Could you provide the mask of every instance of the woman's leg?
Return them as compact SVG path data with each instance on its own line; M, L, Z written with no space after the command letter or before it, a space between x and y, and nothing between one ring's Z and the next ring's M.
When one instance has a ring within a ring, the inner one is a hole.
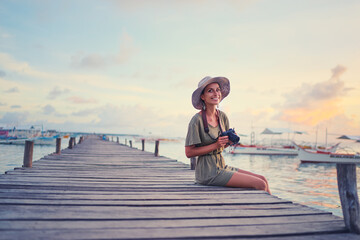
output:
M254 188L258 190L262 190L266 191L270 194L271 194L269 190L266 182L262 179L253 175L248 174L239 172L235 172L229 181L226 185L228 187L240 187L244 188L248 187L250 188Z
M237 170L239 171L237 172L246 174L251 175L257 177L261 179L266 182L267 187L266 191L271 194L268 182L266 178L264 176L250 172L245 170L239 169Z

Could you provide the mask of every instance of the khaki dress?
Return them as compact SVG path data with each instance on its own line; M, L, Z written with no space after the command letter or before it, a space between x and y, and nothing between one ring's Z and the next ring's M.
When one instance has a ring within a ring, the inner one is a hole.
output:
M238 171L238 168L232 167L225 165L224 159L221 153L224 148L220 148L208 154L199 156L197 160L196 168L195 173L196 182L200 184L207 185L225 186L232 177L234 173ZM209 145L215 142L221 132L219 126L214 127L208 124L209 128L209 133L205 132L202 117L200 113L196 113L193 117L190 122L188 127L188 131L185 143L185 146L189 146L194 145L198 147ZM220 123L224 132L229 129L229 121L225 113L219 111L219 115ZM212 136L210 138L209 134Z

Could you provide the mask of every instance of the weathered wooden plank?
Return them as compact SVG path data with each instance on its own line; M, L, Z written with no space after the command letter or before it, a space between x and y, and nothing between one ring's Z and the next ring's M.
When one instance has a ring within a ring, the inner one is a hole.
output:
M64 230L29 230L25 232L17 231L2 231L3 236L10 238L14 236L18 236L26 238L42 238L45 236L55 236L51 239L67 239L71 238L92 239L109 239L113 238L120 239L132 239L151 238L155 239L164 238L212 238L213 236L226 238L235 237L258 237L256 238L271 236L284 236L295 235L301 232L304 234L310 234L341 233L346 232L344 225L337 222L321 223L305 223L301 224L297 223L281 224L271 224L259 226L222 226L200 227L196 227L180 228L176 227L160 228L131 228L109 229L100 229L74 230L68 229Z
M27 171L26 169L19 169L12 171L8 171L6 175L11 175L34 176L55 176L78 177L107 177L111 178L132 177L137 176L131 171L130 173L128 169L119 169L115 171L110 171L112 170L106 171L100 170L95 172L93 171L76 171L76 174L73 173L70 168L67 168L66 171L57 171L49 170L45 172L40 170ZM193 173L189 171L185 170L175 172L178 174L174 174L174 171L170 172L165 170L163 171L157 171L156 169L152 169L153 173L145 175L141 178L146 178L163 177L168 179L170 173L175 175L171 178L182 177L186 177L194 179ZM114 175L103 175L108 172L110 172ZM134 172L146 172L144 171L134 170Z
M127 228L131 227L134 228L175 227L194 227L227 226L255 225L272 224L302 223L344 221L340 218L332 215L302 215L298 216L284 216L264 217L244 218L200 219L175 219L170 221L168 220L134 220L130 221L114 220L109 220L105 221L99 220L88 221L84 220L70 220L72 219L53 221L25 220L14 220L10 221L4 220L0 220L0 230L4 230L17 229L21 230L26 229L41 229L45 228L56 229L86 229L91 228L91 229L114 228Z
M160 181L139 181L135 182L130 180L126 180L118 181L120 180L112 181L108 181L90 180L86 181L62 179L48 179L45 181L37 181L31 180L27 181L13 180L11 181L11 185L19 185L23 186L32 185L40 186L45 185L50 185L48 184L59 186L57 185L62 185L67 184L67 186L95 186L100 187L105 186L103 187L110 186L121 186L119 187L128 186L151 186L155 187L162 186L172 186L176 187L177 185L181 186L188 185L195 185L193 181L189 180L167 181L166 182ZM0 186L7 183L8 181L0 179Z
M4 184L0 184L0 188L5 189L38 189L47 190L80 191L102 191L125 192L146 192L150 191L155 192L168 192L191 191L210 191L206 186L188 185L184 185L176 186L177 185L157 186L158 187L144 185L140 186L135 186L137 185L131 186L126 185L120 186L120 185L112 187L104 186L99 187L93 186L84 186L78 185L74 186L58 185L60 186L52 185L46 185L42 186L34 185L26 185ZM243 191L249 189L228 189L228 191ZM223 191L223 189L214 187L211 191Z
M265 194L261 193L243 192L236 194L231 193L233 192L197 193L190 192L160 193L147 192L135 193L120 193L122 194L111 192L86 192L62 191L52 192L32 191L28 192L18 191L0 191L0 199L46 199L48 200L75 199L104 200L102 199L125 200L129 200L133 199L136 200L140 199L147 200L221 200L232 200L251 201L263 199L275 199L287 202L289 201L281 199L277 197L273 196L269 196Z
M0 205L0 219L56 219L129 219L163 219L186 218L222 218L237 217L241 218L250 217L261 217L300 215L307 215L330 214L326 212L302 206L287 208L251 208L251 206L237 206L236 210L232 207L228 208L226 205L222 206L172 206L150 207L146 206L93 206L63 206L59 205L51 206L23 205L14 206L10 205Z
M84 199L52 199L50 202L49 199L28 199L23 198L19 199L13 198L0 198L0 205L70 205L105 206L103 205L112 206L199 206L204 205L208 206L213 205L244 205L267 204L277 204L284 203L291 203L291 202L274 198L238 199L198 199L194 200L190 199L172 200L167 199L165 200L158 200L154 199L150 200L134 199L131 200L127 199ZM295 206L290 204L289 206Z

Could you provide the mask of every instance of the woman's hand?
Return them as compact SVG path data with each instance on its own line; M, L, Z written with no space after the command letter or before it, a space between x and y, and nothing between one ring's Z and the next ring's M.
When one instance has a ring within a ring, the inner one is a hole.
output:
M228 136L220 136L217 141L217 143L216 141L218 147L217 147L218 149L224 147L224 148L228 146L229 142L229 140Z
M219 137L217 141L209 145L198 147L197 147L194 145L189 146L185 146L185 153L188 158L204 155L209 153L217 149L219 149L223 147L226 148L230 142L227 135L222 137Z

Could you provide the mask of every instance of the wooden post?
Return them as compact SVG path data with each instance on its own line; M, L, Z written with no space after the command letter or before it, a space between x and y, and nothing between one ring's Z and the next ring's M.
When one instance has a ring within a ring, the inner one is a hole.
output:
M23 167L27 167L30 168L32 167L33 151L34 141L32 141L26 140L25 143L24 155L23 162Z
M119 137L117 137L117 143L119 143Z
M337 169L337 173L338 189L340 197L341 203L345 224L349 231L353 233L360 234L360 213L358 196L357 191L356 165L355 163L349 163L345 164L341 163L336 164Z
M156 140L155 143L155 152L154 154L157 158L159 155L159 140Z
M132 147L132 140L129 140L129 143L131 149Z
M71 149L73 148L74 144L74 137L70 137L69 141L69 145L68 148Z
M196 159L196 157L192 157L191 159L190 157L191 165L191 170L195 170L196 166L197 157Z
M142 151L145 151L145 139L142 139Z
M125 139L125 145L127 145L127 139Z
M61 139L59 136L56 140L56 154L59 154L60 156L61 152Z

